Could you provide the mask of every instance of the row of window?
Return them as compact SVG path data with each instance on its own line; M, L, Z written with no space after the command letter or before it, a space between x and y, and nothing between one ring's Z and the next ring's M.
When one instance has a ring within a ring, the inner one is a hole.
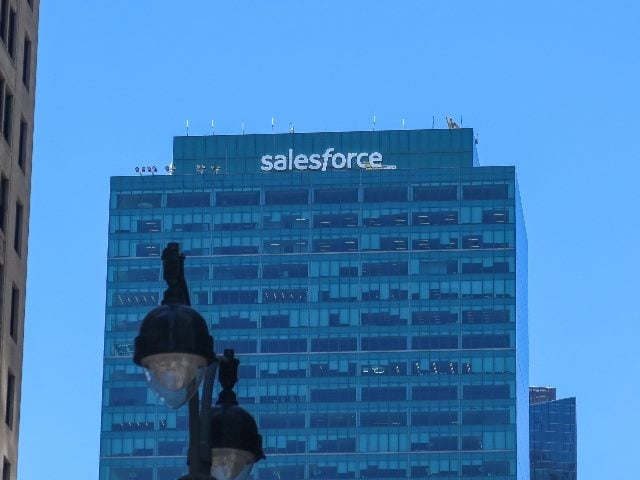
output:
M361 222L359 213L326 213L313 215L311 221L305 214L283 214L264 216L262 222L241 220L253 220L248 214L246 219L241 218L225 222L214 222L213 231L241 231L263 229L267 230L278 229L308 229L372 227L401 227L412 226L417 227L467 224L502 224L509 223L510 214L508 209L478 209L469 208L467 214L461 220L457 211L428 211L412 213L410 223L408 213L389 214L372 217L363 217ZM115 220L114 233L127 233L131 232L146 233L158 233L163 231L161 219L151 219L137 220L132 224L129 217L118 216ZM212 230L211 223L204 222L184 223L172 222L164 229L171 232L207 232Z
M285 355L256 359L240 364L238 373L239 378L248 380L261 379L349 378L362 377L359 383L371 383L375 378L387 383L407 382L406 376L431 376L425 381L434 382L454 382L463 380L452 376L478 374L495 376L500 375L510 375L515 373L515 355L510 351L485 350L481 352L466 352L434 351L397 355L405 358L393 361L379 358L379 355L359 353L355 355L342 355L340 360L326 360L319 355L316 359L299 355ZM105 373L105 381L114 382L142 382L144 378L141 370L132 364L124 366L109 366Z
M363 312L348 310L343 313L322 312L325 318L316 318L312 320L295 318L289 313L266 313L261 315L259 320L240 314L221 314L213 321L212 328L216 331L220 329L234 329L253 330L257 329L313 327L372 326L406 326L410 323L403 314L386 311ZM460 323L464 325L485 324L503 324L511 321L511 314L509 309L477 309L473 310L462 310L460 316L457 311L439 310L414 311L410 313L411 325L452 325ZM117 315L107 322L107 331L116 332L135 332L139 330L141 319L140 315Z
M186 281L219 280L276 279L332 277L359 277L363 272L365 276L372 276L376 269L374 262L366 262L362 264L358 261L330 261L318 262L313 261L301 263L262 263L261 265L249 263L241 264L213 265L184 266ZM402 262L401 269L406 264L411 275L444 275L514 273L514 257L496 256L496 257L479 258L467 257L460 259L415 259L409 262ZM160 267L136 267L123 265L115 267L115 274L110 272L110 281L125 282L143 282L160 281Z
M513 347L509 334L482 334L478 335L462 335L460 339L458 335L417 335L410 338L403 336L390 336L360 337L359 342L357 337L344 337L315 339L299 338L248 340L239 339L224 341L218 341L217 348L221 351L227 348L233 348L238 354L257 353L356 352L437 350L475 349L508 348ZM127 342L122 343L116 342L113 346L113 355L120 356L127 356L132 354L132 345Z
M313 204L339 204L363 202L370 203L419 201L454 201L459 199L458 185L430 186L415 186L409 189L405 186L363 187L361 194L359 188L313 189ZM309 191L305 189L291 189L289 190L265 190L263 196L261 190L231 191L215 191L215 206L298 205L309 204ZM213 206L210 192L166 193L166 203L162 205L162 193L128 194L117 194L117 208L192 208ZM509 198L509 189L507 184L487 184L485 185L462 185L462 200L503 200Z
M501 384L489 385L462 385L461 396L457 385L414 386L409 389L405 386L363 387L316 388L310 387L306 395L307 387L301 388L295 385L287 385L288 392L271 392L248 397L239 397L240 403L259 403L274 404L297 403L335 403L365 401L372 402L419 401L485 400L511 400L511 389L509 384ZM140 406L157 404L154 396L149 394L149 388L144 387L113 387L109 389L106 401L106 406ZM268 389L260 389L266 392Z
M261 288L254 288L231 290L212 290L210 300L208 291L192 291L191 300L194 305L276 304L285 303L339 303L365 301L373 302L380 301L428 300L489 299L504 299L513 298L515 293L515 281L498 279L491 281L461 281L425 282L409 296L409 290L390 288L388 294L381 296L379 290L375 289L361 291L357 284L326 286L282 288ZM159 294L155 292L146 292L132 291L130 292L113 292L109 306L114 307L149 307L158 305ZM389 319L383 320L371 319L371 324L375 324L379 321L394 324L402 324L406 321Z
M325 464L295 465L273 465L272 461L256 467L254 478L258 480L306 479L315 480L343 480L366 479L447 478L463 476L465 478L478 478L495 477L512 479L509 475L515 475L515 469L509 460L458 460L459 453L455 459L443 461L439 460L429 462L427 459L419 465L407 466L405 461L402 466L375 465L370 462L365 462L359 467L352 462L339 467L335 464L344 463L335 460L329 465ZM161 466L156 468L156 477L153 467L112 467L104 478L111 480L174 480L185 473L185 466Z

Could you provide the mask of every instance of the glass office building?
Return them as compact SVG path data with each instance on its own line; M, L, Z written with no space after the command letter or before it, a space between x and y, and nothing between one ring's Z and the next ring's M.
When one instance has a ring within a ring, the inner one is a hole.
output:
M193 305L209 322L217 353L233 347L240 358L239 402L257 418L268 459L258 464L252 476L257 480L342 479L416 479L432 477L522 479L529 478L529 425L527 321L527 243L514 167L478 166L472 129L450 129L187 137L176 137L171 173L112 178L111 186L100 473L100 480L173 480L185 471L187 408L174 411L158 403L145 384L141 369L132 363L132 343L144 314L159 303L163 289L160 255L168 241L178 241L187 256L185 268Z
M577 480L577 438L576 401L575 397L556 400L556 389L551 387L531 387L530 408L530 464L531 480Z

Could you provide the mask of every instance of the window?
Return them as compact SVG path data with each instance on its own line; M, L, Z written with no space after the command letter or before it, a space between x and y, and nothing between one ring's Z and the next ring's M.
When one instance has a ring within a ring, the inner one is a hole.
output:
M12 124L13 110L13 94L5 87L4 105L3 109L2 128L2 132L5 139L8 143L11 143Z
M386 386L384 387L362 387L361 396L361 401L369 401L373 402L378 401L401 401L406 400L406 387L392 387Z
M313 228L327 228L350 227L358 227L358 215L353 213L344 213L342 214L329 214L315 215L313 219Z
M371 426L406 426L407 412L362 412L360 416L360 426L364 427Z
M458 224L458 213L455 211L439 211L433 212L417 212L412 214L412 226L453 225Z
M414 201L442 201L457 200L457 186L453 185L445 185L443 186L428 186L414 187L413 191L414 197Z
M363 217L363 226L368 227L376 227L383 226L387 227L400 226L406 226L408 223L408 215L405 213L399 213L401 214L396 214L380 215L376 217Z
M370 312L370 313L361 313L361 323L363 326L372 325L382 326L401 325L407 325L407 320L402 318L399 314L397 315L391 314L387 312ZM363 292L363 300L372 299L370 300L379 299L379 294L377 298L371 298L371 296L365 296L365 293L372 293L370 292Z
M15 341L17 341L18 333L19 316L20 308L20 296L18 288L14 285L12 288L10 312L10 320L9 331L11 338Z
M24 42L23 53L23 62L22 77L23 83L28 91L30 87L31 67L31 56L32 44L29 38L25 36Z
M509 322L509 310L467 310L462 312L462 323L467 324L474 324L479 323L483 324L494 323L505 323Z
M287 339L261 339L261 353L282 353L303 352L307 351L307 338L289 338Z
M333 403L346 401L347 402L352 402L356 400L356 388L330 388L328 389L311 389L311 402L325 403L329 402Z
M275 265L263 265L263 278L267 279L288 278L308 278L308 264L277 264Z
M345 188L343 189L337 188L335 189L318 189L314 190L314 202L318 204L338 204L358 202L358 188Z
M145 243L143 244L136 244L136 257L156 257L161 255L162 248L160 244Z
M351 427L356 426L356 413L346 413L332 412L330 413L312 413L310 416L310 427L315 428L330 428Z
M293 289L263 289L263 303L303 303L307 302L308 290L303 288Z
M138 269L133 269L122 271L118 271L116 277L118 281L129 281L133 282L144 281L158 281L160 277L160 268L140 268Z
M161 231L161 219L154 219L152 220L137 220L137 231L143 233L153 233Z
M462 423L470 425L505 425L510 423L510 415L508 410L483 410L479 411L462 411Z
M110 388L110 401L109 405L114 406L143 406L147 404L147 387L125 387L121 388Z
M9 461L5 458L4 457L3 461L2 480L10 480L11 476L11 465Z
M261 328L286 328L290 326L290 318L288 314L277 314L273 315L262 315L261 324Z
M283 205L306 204L308 203L308 190L284 190L282 191L265 191L265 205Z
M213 266L213 278L219 280L246 279L253 279L258 278L258 265L225 265L221 266Z
M157 208L161 206L161 193L152 193L150 194L119 194L117 197L117 208Z
M8 22L8 12L9 0L1 0L0 5L0 39L6 43L7 34L6 30Z
M510 389L509 385L465 385L463 392L463 398L475 400L476 399L506 399L510 398Z
M25 168L27 152L27 138L28 126L27 122L23 119L21 119L20 126L19 135L18 164L21 170L24 172Z
M207 192L184 192L182 193L171 193L167 194L167 208L174 208L201 207L207 207L211 205L210 198L210 194Z
M232 315L224 317L220 317L218 327L222 328L237 329L255 329L257 326L257 322L250 319L246 317L242 317L238 315Z
M494 224L509 223L509 210L486 210L482 212L482 224Z
M7 209L8 199L9 183L7 178L3 174L0 178L0 229L5 231L6 225Z
M313 252L343 252L358 251L358 238L338 238L336 239L329 239L313 240Z
M412 392L412 400L457 400L457 386L421 386L419 387L413 387Z
M398 261L400 262L390 262L368 263L363 263L362 268L362 276L389 276L408 275L408 262Z
M23 222L24 208L22 204L18 201L16 204L16 210L14 240L14 249L19 256L21 253L23 232Z
M495 185L492 184L488 185L473 185L463 186L463 198L466 200L489 200L508 199L508 185L504 184L499 184Z
M344 337L342 338L329 338L311 339L311 352L340 352L357 351L357 338Z
M407 350L407 337L363 337L361 340L361 351L384 351Z
M258 290L223 290L221 291L213 291L212 302L214 305L229 304L253 304L258 303Z
M392 187L369 187L364 189L363 201L371 203L384 202L396 202L407 201L407 191L405 187Z
M13 60L15 58L16 36L16 10L10 9L8 20L7 44L7 48L10 56Z
M240 191L238 192L216 192L216 206L237 206L260 205L260 191Z
M361 376L406 376L407 370L406 363L391 363L383 364L379 363L373 364L361 364L360 371Z
M5 422L9 428L9 429L13 429L13 425L15 396L15 376L10 372L8 372L7 383L6 397L6 401Z
M510 344L510 340L509 335L464 335L462 338L462 348L472 349L485 348L509 348Z
M454 411L443 411L439 412L413 412L411 415L411 422L413 426L431 426L450 425L458 423L458 414Z
M414 336L412 340L412 346L413 350L427 350L450 349L458 349L458 337L455 335L443 335L439 336L429 335L427 336Z

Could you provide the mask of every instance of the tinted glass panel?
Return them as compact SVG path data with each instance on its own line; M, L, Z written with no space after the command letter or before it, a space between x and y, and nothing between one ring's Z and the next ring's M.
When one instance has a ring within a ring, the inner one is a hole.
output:
M186 192L182 193L167 193L167 207L184 207L182 208L191 207L203 207L211 205L210 198L210 193L206 192Z
M438 201L457 200L457 186L453 185L444 185L442 186L426 186L414 187L413 191L414 201Z
M260 204L260 191L241 191L237 192L216 192L216 206L235 206L256 205Z
M283 205L306 204L308 203L308 190L284 190L282 191L265 191L265 205Z
M358 188L351 188L349 189L318 189L314 190L314 202L321 204L332 204L351 203L358 202Z
M386 187L382 188L376 187L368 187L364 189L363 202L392 202L407 201L407 191L405 187Z
M481 185L463 186L463 198L466 200L489 200L508 199L508 185L504 184L497 184L495 185Z

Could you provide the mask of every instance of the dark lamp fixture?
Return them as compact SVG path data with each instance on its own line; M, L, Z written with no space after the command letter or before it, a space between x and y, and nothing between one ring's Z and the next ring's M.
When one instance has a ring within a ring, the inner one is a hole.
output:
M197 390L202 379L204 368L214 361L213 340L209 334L206 323L200 314L189 306L171 303L163 305L154 309L144 318L134 344L134 362L144 368L147 381L159 398L172 408L177 408L186 403Z
M211 410L210 433L210 441L212 460L211 475L218 480L243 480L247 478L256 462L265 458L262 448L262 438L258 431L257 425L252 415L238 405L237 398L233 388L237 380L237 372L239 361L234 356L233 350L227 349L219 359L219 381L222 388L215 406Z

